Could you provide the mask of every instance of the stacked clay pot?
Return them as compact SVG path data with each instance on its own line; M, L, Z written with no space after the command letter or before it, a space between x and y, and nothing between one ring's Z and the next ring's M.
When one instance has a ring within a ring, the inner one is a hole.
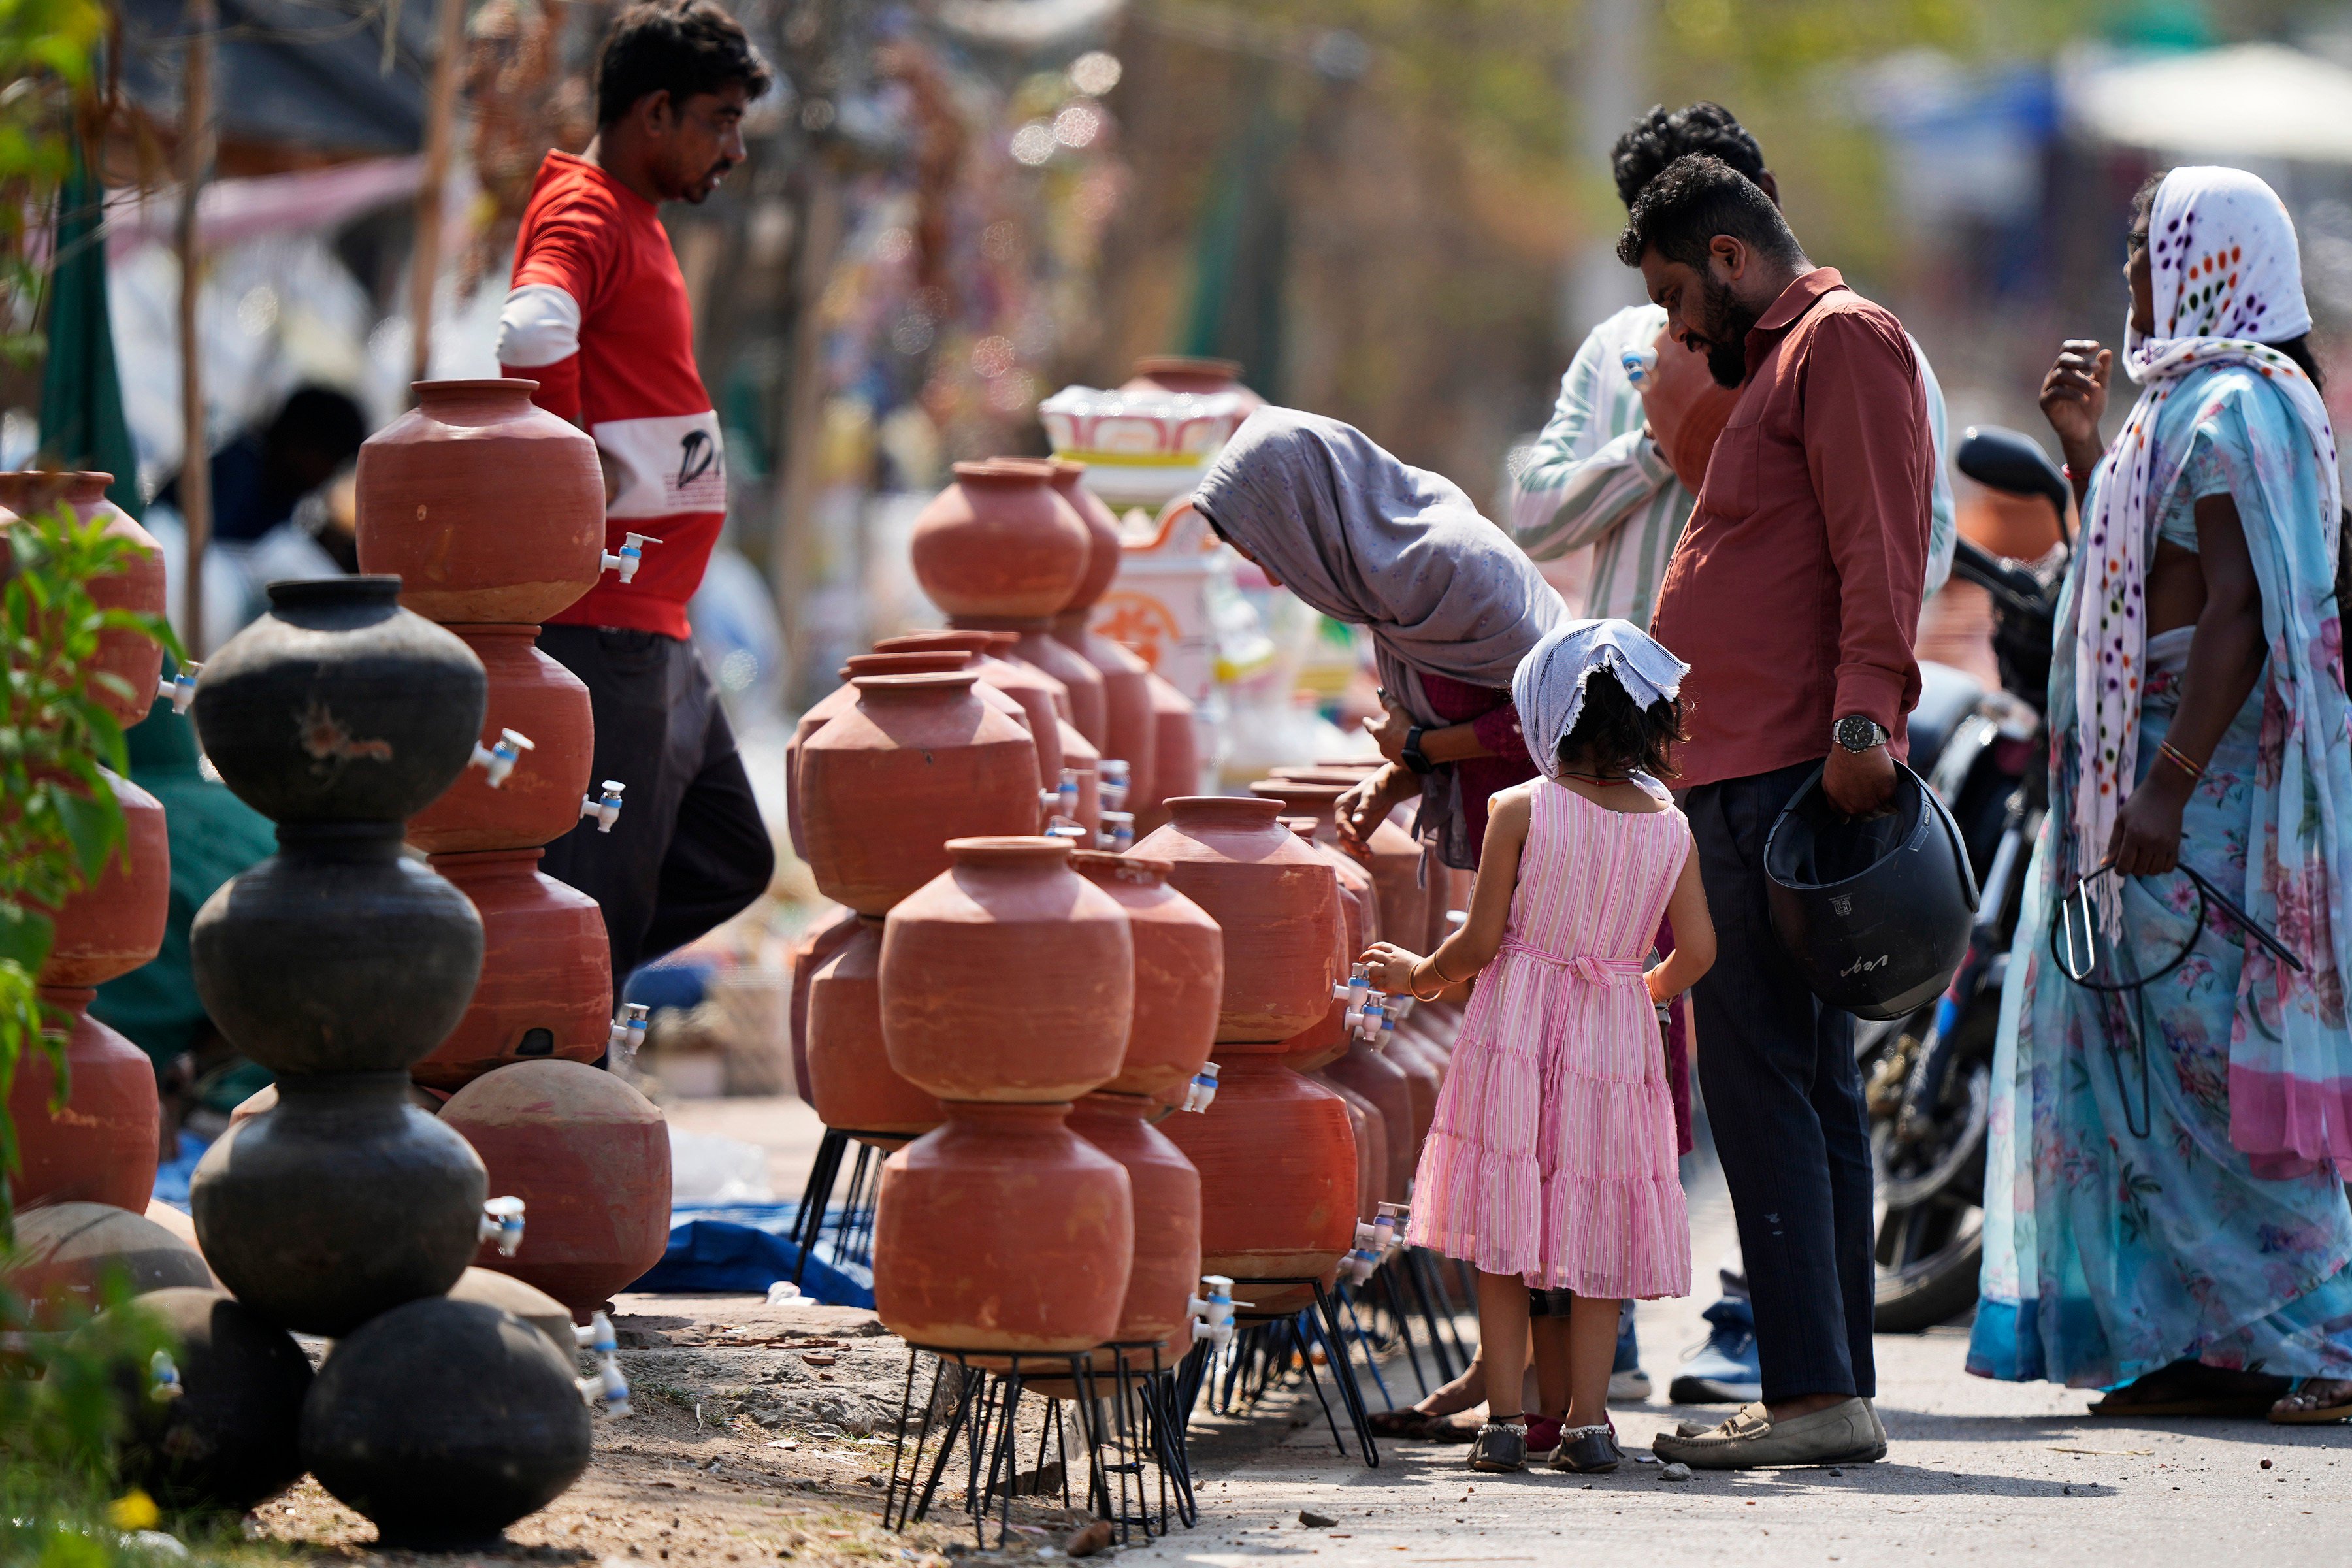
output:
M879 961L883 1032L891 1065L905 1080L940 1101L946 1122L889 1157L879 1187L875 1253L875 1302L882 1322L914 1344L965 1352L1069 1354L1110 1342L1121 1328L1136 1243L1134 1197L1127 1168L1068 1128L1071 1102L1121 1074L1133 1023L1137 961L1128 910L1071 868L1066 839L1010 836L949 839L951 865L888 911Z
M278 824L278 853L222 886L197 913L191 934L194 975L208 1013L236 1047L276 1073L277 1104L231 1128L206 1152L191 1181L194 1224L207 1263L237 1301L268 1324L341 1341L300 1404L300 1458L338 1497L372 1517L388 1545L433 1540L432 1524L382 1500L423 1470L440 1487L442 1517L497 1529L568 1486L587 1464L589 1419L563 1359L518 1319L536 1364L506 1354L498 1334L455 1341L434 1328L479 1243L488 1184L484 1164L459 1132L413 1105L408 1074L464 1016L482 965L483 922L456 886L402 853L403 826L464 770L482 724L488 685L482 662L457 637L397 605L398 578L367 576L270 584L271 610L228 642L206 666L193 708L201 742L229 789ZM420 1424L442 1432L439 1443L499 1452L499 1463L437 1468L407 1429ZM418 1360L433 1362L432 1380L412 1374Z
M1340 1097L1348 1104L1357 1158L1357 1218L1371 1222L1387 1194L1391 1153L1386 1121L1379 1106L1331 1072L1360 1042L1346 1022L1347 1000L1339 994L1324 1019L1285 1044L1285 1064ZM1344 973L1363 947L1371 905L1369 879L1335 852L1318 846L1318 851L1341 878L1341 920L1335 961ZM1315 845L1313 818L1285 816L1279 820L1305 844ZM1341 865L1357 873L1352 881Z
M1349 1107L1337 1094L1302 1077L1283 1060L1292 1039L1327 1018L1339 980L1340 888L1331 866L1280 824L1277 800L1181 796L1169 802L1170 822L1135 846L1136 858L1171 862L1168 883L1207 912L1224 932L1224 985L1216 1036L1220 1090L1209 1115L1171 1119L1163 1129L1200 1171L1202 1186L1202 1269L1241 1281L1329 1278L1353 1240L1358 1162ZM1262 1314L1294 1309L1311 1289L1236 1291Z
M1090 541L1087 568L1076 592L1053 621L1052 636L1089 664L1099 676L1104 702L1103 731L1096 741L1105 756L1125 760L1129 769L1129 801L1161 798L1151 794L1158 729L1149 667L1128 648L1087 629L1096 604L1109 588L1118 570L1122 548L1117 521L1108 506L1082 483L1086 464L1064 459L1051 461L1050 485L1085 525Z
M591 783L594 728L585 685L535 647L538 625L594 586L604 569L603 479L594 443L583 431L530 404L528 380L420 382L417 405L362 446L357 471L357 543L362 571L399 574L403 605L451 629L482 661L488 686L479 740L490 745L509 729L532 742L495 789L485 770L468 770L409 821L407 837L474 902L484 921L486 962L472 1007L414 1072L419 1082L450 1091L504 1062L552 1058L595 1061L605 1049L613 980L601 912L593 900L537 871L542 847L577 826Z
M28 1049L19 1061L7 1102L18 1138L19 1168L10 1178L14 1201L20 1209L45 1203L87 1200L142 1214L152 1192L159 1151L160 1107L152 1065L144 1051L87 1012L98 984L148 963L161 949L169 907L169 848L163 805L135 784L105 773L125 818L126 836L95 880L73 895L54 913L51 949L37 977L43 1000L70 1016L63 1053L69 1096L62 1107L51 1105L58 1080L47 1050Z
M545 845L583 825L583 805L603 784L593 775L594 729L589 692L578 678L535 647L540 623L587 593L607 568L603 479L595 444L584 432L531 404L530 380L420 382L417 406L363 445L359 458L357 540L363 568L402 573L402 605L443 626L480 658L488 687L478 738L488 747L510 730L530 742L494 788L486 770L470 768L407 818L405 837L479 913L485 940L480 978L467 1011L410 1073L417 1083L450 1098L443 1120L476 1143L496 1191L522 1197L529 1218L525 1246L511 1258L483 1243L478 1263L542 1286L581 1321L657 1261L667 1242L670 1171L660 1112L635 1089L593 1067L607 1050L614 983L603 914L593 900L539 870Z
M134 611L162 616L166 610L165 566L154 537L106 497L115 476L105 472L25 470L0 474L0 509L19 517L47 511L63 503L80 522L103 521L105 535L132 545L123 568L89 581L86 589L99 609ZM114 677L126 689L92 679L88 693L126 728L144 719L159 688L163 648L158 641L131 630L117 627L101 632L89 672ZM0 528L0 563L7 557L4 528Z
M826 1125L892 1147L940 1125L937 1094L901 1077L885 1048L879 984L884 918L902 900L950 867L949 838L1030 834L1041 818L1038 751L1031 731L982 696L981 675L969 668L924 673L852 676L851 700L803 740L795 763L804 853L820 891L858 917L855 930L836 923L827 938L831 954L807 981L805 1062L808 1098Z

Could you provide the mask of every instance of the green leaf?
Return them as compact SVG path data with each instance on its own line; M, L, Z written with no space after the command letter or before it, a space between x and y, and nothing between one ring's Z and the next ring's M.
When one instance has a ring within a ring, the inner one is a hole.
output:
M0 962L15 963L29 973L37 973L48 955L54 933L53 922L46 914L11 903L0 902Z
M63 830L70 842L84 878L92 881L99 876L110 851L122 836L124 826L121 808L110 789L102 796L60 792L56 795L56 809Z

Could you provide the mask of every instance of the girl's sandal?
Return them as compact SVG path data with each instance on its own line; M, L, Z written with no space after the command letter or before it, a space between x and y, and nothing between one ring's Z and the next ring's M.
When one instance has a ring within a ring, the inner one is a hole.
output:
M2352 1419L2352 1382L2325 1379L2301 1379L2294 1391L2272 1406L2267 1418L2272 1424L2287 1425L2326 1424Z
M1522 1471L1527 1468L1528 1445L1526 1433L1521 1426L1507 1423L1488 1422L1479 1430L1469 1457L1470 1468L1479 1472L1504 1473Z

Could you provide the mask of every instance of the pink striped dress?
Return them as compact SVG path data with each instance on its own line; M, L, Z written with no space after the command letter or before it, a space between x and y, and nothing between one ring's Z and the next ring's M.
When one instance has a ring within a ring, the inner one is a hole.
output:
M1600 1299L1680 1297L1690 1290L1691 1254L1661 1032L1642 977L1666 903L1693 843L1685 817L1673 806L1654 814L1615 813L1556 783L1535 784L1530 822L1500 953L1475 983L1413 1185L1407 1238L1490 1272Z

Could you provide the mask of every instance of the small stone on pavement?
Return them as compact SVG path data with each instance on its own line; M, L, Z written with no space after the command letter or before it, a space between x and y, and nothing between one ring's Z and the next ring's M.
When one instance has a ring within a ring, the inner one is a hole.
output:
M1677 1461L1665 1464L1661 1469L1659 1479L1664 1481L1678 1482L1690 1480L1693 1477L1693 1470L1686 1464Z
M1299 1523L1303 1526L1315 1529L1328 1529L1332 1527L1338 1522L1335 1519L1307 1510L1302 1510L1297 1516Z

